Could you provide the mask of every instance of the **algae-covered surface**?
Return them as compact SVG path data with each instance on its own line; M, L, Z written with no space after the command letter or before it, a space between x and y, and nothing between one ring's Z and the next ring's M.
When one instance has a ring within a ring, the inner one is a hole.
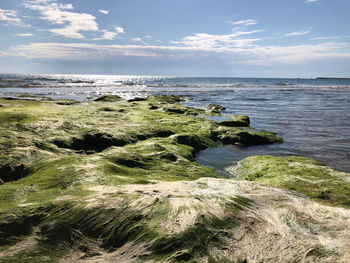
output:
M296 172L306 174L313 169L317 170L308 177L300 174L301 182L292 188L285 186L293 183L270 174L263 158L248 163L240 168L245 179L253 180L270 175L270 181L262 183L299 192L329 203L325 205L312 200L303 195L242 180L220 178L213 169L198 165L195 161L195 154L201 150L221 144L233 144L248 145L284 142L275 133L251 128L248 116L234 116L230 121L216 122L202 116L209 115L219 115L223 108L218 105L209 105L207 110L186 107L180 104L186 98L179 96L157 96L126 101L116 96L107 95L95 100L81 103L69 100L61 101L39 99L0 99L0 217L0 262L266 262L345 262L349 257L349 237L350 213L348 209L348 174L338 172L313 161L298 161L276 166L287 176ZM311 180L315 181L311 188L319 187L321 196L309 194L307 186ZM274 179L280 184L271 184Z
M229 170L238 178L252 181L256 181L263 184L294 191L304 194L316 200L332 205L344 206L350 209L350 177L349 173L341 172L331 168L317 161L302 157L293 156L285 157L261 156L253 156L245 158L236 165Z

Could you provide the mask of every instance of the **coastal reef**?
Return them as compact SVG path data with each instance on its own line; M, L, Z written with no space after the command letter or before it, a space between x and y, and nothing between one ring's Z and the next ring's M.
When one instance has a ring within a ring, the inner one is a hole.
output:
M238 164L228 170L234 174L236 178L252 181L256 181L262 184L298 192L308 196L315 200L331 205L335 205L350 208L350 178L348 173L338 171L319 162L311 159L295 156L282 157L264 156L252 156L241 160Z
M225 121L216 122L206 116L220 115L224 108L214 104L202 109L187 107L182 104L186 96L157 96L126 101L115 95L106 95L91 101L81 102L66 100L57 101L43 98L0 98L0 262L232 262L347 262L350 258L350 207L349 174L340 172L315 161L299 157L282 158L261 156L249 157L230 169L234 178L223 178L212 168L201 166L195 161L196 152L223 144L236 144L246 147L252 145L284 142L275 133L250 127L249 116L236 115Z

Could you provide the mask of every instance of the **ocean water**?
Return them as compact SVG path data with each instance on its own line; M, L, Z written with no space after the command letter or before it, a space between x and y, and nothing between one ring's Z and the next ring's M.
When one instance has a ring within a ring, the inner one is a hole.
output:
M87 100L106 94L115 94L127 99L135 97L144 97L156 94L182 94L190 96L190 100L184 104L191 106L204 107L212 102L227 107L223 114L226 118L233 114L242 114L250 116L252 126L276 132L285 139L285 143L262 146L241 147L237 146L225 146L207 149L197 154L197 161L202 164L214 167L219 170L223 170L228 166L235 164L238 160L251 155L272 155L277 156L296 155L308 157L321 161L340 170L350 171L350 79L309 79L231 78L189 78L167 77L129 76L79 75L60 75L0 74L0 96L5 97L32 96L30 95L48 96L55 99L73 99L82 101Z

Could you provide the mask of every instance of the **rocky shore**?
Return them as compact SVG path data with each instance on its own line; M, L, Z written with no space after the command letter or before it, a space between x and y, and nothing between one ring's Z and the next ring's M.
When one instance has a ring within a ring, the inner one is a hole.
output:
M220 114L222 106L211 104L205 110L182 106L183 96L157 96L126 101L116 96L108 95L89 102L57 101L41 98L0 98L0 262L350 262L350 176L310 159L294 157L251 156L228 169L233 178L222 178L213 169L198 165L195 161L196 152L222 144L239 144L245 146L284 142L272 132L251 128L248 116L234 115L231 120L216 122L205 117Z

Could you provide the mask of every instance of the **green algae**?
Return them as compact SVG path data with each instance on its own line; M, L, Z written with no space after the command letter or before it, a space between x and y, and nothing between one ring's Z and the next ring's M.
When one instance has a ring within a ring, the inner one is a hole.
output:
M132 145L125 146L123 150L116 148L111 149L107 151L103 160L105 163L105 174L113 177L117 175L123 176L149 180L156 179L171 181L177 180L196 179L209 176L216 177L216 175L213 169L206 167L199 166L193 159L194 149L188 146L184 147L184 146L172 143L172 138L159 139L159 138L155 140L152 139L143 141Z
M212 131L213 135L224 144L236 144L246 146L256 145L263 144L282 143L283 139L277 136L276 133L270 132L260 129L260 130L249 128L235 127L231 128L225 127L220 127Z
M56 101L56 104L66 106L78 104L80 104L80 103L79 101L71 100L67 100L69 99L65 100Z
M171 210L167 198L155 198L152 202L143 203L132 197L118 195L120 201L112 207L104 206L90 206L87 202L65 201L50 203L17 209L12 214L0 213L0 247L6 248L35 235L35 241L32 245L31 251L21 251L15 255L3 257L2 262L16 261L20 259L24 262L30 262L30 259L37 258L39 263L46 256L50 262L55 262L64 257L73 249L85 253L87 257L92 256L97 247L101 251L111 252L129 242L138 243L150 243L149 249L151 254L144 256L140 255L141 259L152 259L160 262L169 257L175 260L194 260L199 257L205 257L209 252L209 248L224 242L220 234L223 230L228 231L239 225L239 221L236 217L237 211L228 213L223 219L216 216L207 216L199 217L197 223L180 233L169 235L158 227L168 217ZM136 205L131 205L132 202L140 202Z
M221 113L222 110L223 112L226 108L220 105L216 104L209 104L207 107L206 113L210 115L220 115Z
M130 241L137 242L150 241L162 234L157 229L158 224L164 219L168 212L169 204L164 200L156 199L150 204L142 209L130 206L128 199L120 199L119 205L113 208L101 207L86 207L83 202L78 203L74 202L69 202L49 203L32 208L26 208L19 210L9 216L0 212L1 223L0 224L0 246L12 245L24 239L25 237L33 234L34 229L36 229L36 238L37 242L31 252L23 253L16 255L16 258L23 257L28 260L37 254L49 256L53 263L56 259L64 257L72 248L85 252L91 249L93 244L104 250L109 251L122 246ZM56 258L52 255L58 250L62 250L62 254ZM14 257L8 257L5 261ZM148 216L144 215L146 210ZM152 221L148 220L152 217Z
M116 95L105 95L103 96L102 96L94 100L94 101L101 102L114 102L122 100L122 98Z
M34 117L28 114L24 113L18 113L2 112L0 115L0 121L2 124L19 123L23 123L27 122L35 120L34 119Z
M294 156L286 157L260 156L252 156L246 158L239 162L237 166L233 167L231 171L237 178L260 182L263 184L281 188L298 192L306 195L314 199L327 204L350 207L350 175L347 173L343 173L329 167L317 161L307 158Z
M89 103L80 104L72 103L63 103L57 101L31 100L17 100L0 99L5 106L0 110L0 118L5 125L0 130L0 166L3 172L0 177L7 180L12 176L14 180L21 179L19 183L7 184L1 187L0 192L6 192L4 200L11 203L10 196L16 203L23 194L21 189L29 189L27 196L36 196L39 191L44 193L50 189L51 193L47 193L49 197L60 196L60 192L78 185L102 183L109 184L117 184L140 180L150 180L154 179L173 180L195 179L206 176L217 176L212 169L199 166L194 160L195 153L208 147L214 146L219 142L227 143L225 137L238 132L236 127L223 127L216 123L193 115L203 113L203 110L182 106L178 103L187 99L182 96L156 96L141 100L135 100L131 103L123 101L118 96L108 95ZM246 138L241 135L233 143L247 143ZM169 108L177 109L187 114L179 114L175 112L167 112ZM99 110L101 103L110 110ZM157 105L157 110L150 110L149 105ZM27 125L20 129L15 124ZM266 143L273 142L273 139L266 139ZM117 148L125 148L124 153ZM269 137L270 133L261 136ZM253 129L249 133L257 132Z
M227 202L223 202L226 206L227 212L224 218L212 215L202 216L198 218L194 225L181 232L171 235L163 236L154 241L150 248L152 255L144 257L147 259L155 259L161 261L165 259L171 259L171 262L185 261L189 263L191 259L195 262L195 258L201 258L210 255L209 249L212 247L219 246L224 244L223 235L227 235L241 223L237 216L240 212L250 206L253 201L249 199L238 196L232 198Z
M113 207L103 203L96 207L89 205L89 199L97 194L89 188L96 186L118 186L124 184L153 184L155 180L169 181L194 180L203 177L219 177L212 168L199 166L194 159L196 152L223 143L224 137L242 131L240 127L224 127L220 124L197 116L203 114L204 110L186 107L179 104L186 97L176 96L158 96L127 102L115 96L105 96L100 99L85 103L67 100L62 101L38 100L15 100L1 99L0 120L3 125L0 129L0 177L5 183L0 186L0 234L3 238L0 249L6 251L8 246L14 246L23 239L37 234L37 243L32 250L24 251L2 257L2 262L15 262L20 259L24 262L56 262L66 256L72 249L82 251L89 257L95 252L94 246L109 251L122 246L128 242L148 242L153 245L154 258L161 260L169 256L174 256L174 260L194 260L207 254L209 247L218 244L217 235L219 229L234 228L237 222L234 214L245 208L249 202L239 197L222 204L231 216L228 218L208 217L200 219L196 225L177 235L169 236L159 228L159 224L170 215L169 201L165 198L157 199L147 206L132 206L135 198L130 195L117 194L108 197L118 204ZM247 143L241 134L233 143ZM276 142L273 136L264 143ZM249 133L261 132L250 127ZM265 133L260 137L268 137L273 135ZM8 175L14 180L7 180ZM199 239L205 240L200 244ZM191 236L198 235L197 239ZM160 248L166 246L165 250Z
M232 115L232 120L229 120L218 122L219 125L230 127L249 127L250 123L250 120L248 116L244 115Z

